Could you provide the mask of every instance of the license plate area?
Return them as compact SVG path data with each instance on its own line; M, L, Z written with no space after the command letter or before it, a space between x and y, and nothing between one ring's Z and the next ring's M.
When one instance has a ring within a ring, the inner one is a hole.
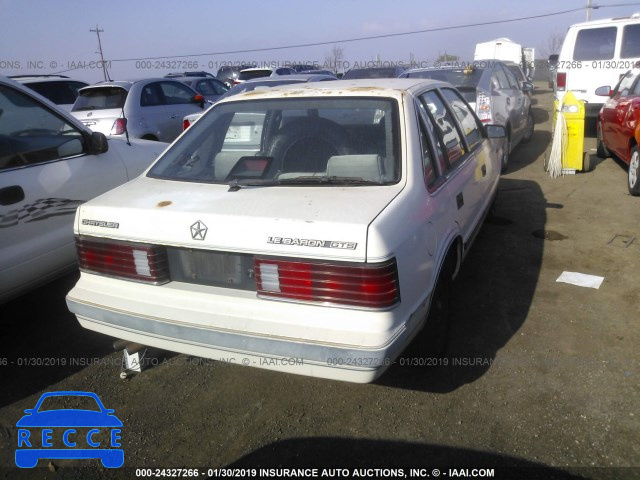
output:
M255 277L253 269L254 265L253 255L193 249L167 248L167 253L172 281L177 281L196 284L255 291L256 290Z

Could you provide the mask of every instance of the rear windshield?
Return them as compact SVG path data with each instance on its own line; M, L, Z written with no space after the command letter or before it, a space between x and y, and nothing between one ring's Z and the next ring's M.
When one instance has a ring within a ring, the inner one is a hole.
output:
M612 59L614 56L617 31L617 27L604 27L600 28L583 29L578 32L574 49L573 60L601 60Z
M351 70L345 73L342 79L357 79L380 78L393 78L398 77L398 71L393 66L388 68L378 68L356 69Z
M242 80L248 80L256 78L268 77L272 74L272 70L252 70L248 71L241 71L237 79Z
M99 88L92 88L81 91L71 111L93 110L108 109L123 108L127 95L127 90L119 87L103 87Z
M378 185L398 182L400 175L397 102L390 99L374 99L359 97L322 98L285 98L229 102L215 105L149 170L148 177L197 182L244 185Z
M73 104L77 98L79 89L88 85L84 83L71 81L69 82L46 82L30 83L25 86L27 86L58 105Z
M444 69L440 70L436 69L411 72L405 73L406 77L417 78L425 78L447 82L457 87L476 87L478 84L483 73L484 69L480 68L473 69Z

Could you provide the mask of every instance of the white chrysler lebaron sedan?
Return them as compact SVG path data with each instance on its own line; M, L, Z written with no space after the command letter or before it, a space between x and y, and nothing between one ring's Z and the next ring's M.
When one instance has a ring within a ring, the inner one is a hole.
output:
M483 125L456 89L446 83L416 79L384 79L328 82L280 87L237 95L216 104L157 160L144 175L79 207L74 228L82 278L67 296L67 304L83 327L137 343L212 359L235 359L236 363L306 375L368 383L378 377L424 326L429 347L441 353L447 333L446 304L448 288L489 209L497 189L505 130L502 126Z

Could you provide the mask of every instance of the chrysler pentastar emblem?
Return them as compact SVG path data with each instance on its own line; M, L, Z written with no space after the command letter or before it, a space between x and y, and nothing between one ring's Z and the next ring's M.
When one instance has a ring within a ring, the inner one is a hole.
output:
M194 240L204 240L208 230L208 227L202 222L198 220L198 221L191 225L191 235Z

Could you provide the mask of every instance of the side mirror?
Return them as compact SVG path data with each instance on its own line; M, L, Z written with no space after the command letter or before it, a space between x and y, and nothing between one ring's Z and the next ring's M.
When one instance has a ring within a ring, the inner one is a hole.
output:
M605 96L610 97L613 93L610 86L600 86L602 87L598 87L595 91L595 95L600 96Z
M108 142L106 137L103 133L99 132L92 132L88 142L88 149L90 154L95 155L101 154L107 152L109 147Z
M528 81L524 81L526 82L522 82L522 91L528 93L528 92L532 92L534 89L534 87L532 83Z
M198 94L193 97L193 102L199 104L201 108L204 108L205 98L203 95Z
M485 130L488 138L506 138L506 129L504 126L500 125L489 124L485 126Z

